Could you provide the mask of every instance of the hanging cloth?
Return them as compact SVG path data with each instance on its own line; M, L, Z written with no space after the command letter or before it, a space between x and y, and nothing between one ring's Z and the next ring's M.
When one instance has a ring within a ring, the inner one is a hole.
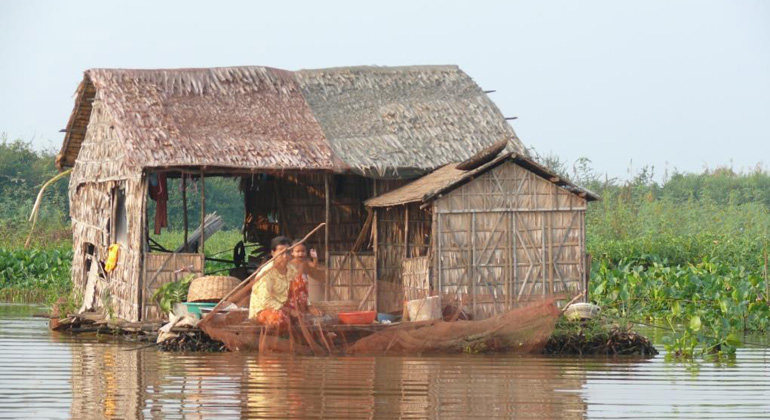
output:
M154 232L156 235L161 233L161 229L168 226L167 206L168 196L166 173L151 174L149 185L149 196L157 203L156 206Z

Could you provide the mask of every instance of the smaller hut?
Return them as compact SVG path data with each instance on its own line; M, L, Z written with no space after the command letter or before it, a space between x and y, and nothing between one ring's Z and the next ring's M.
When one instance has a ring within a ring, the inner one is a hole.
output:
M379 284L378 307L381 312L395 310L403 301L439 294L444 305L460 305L477 320L505 312L526 301L555 294L576 294L587 289L589 269L585 249L585 214L587 202L599 199L597 195L573 184L525 156L512 152L503 152L504 140L462 163L449 164L406 185L366 201L365 205L374 210L373 238ZM388 290L403 291L403 297L392 293Z

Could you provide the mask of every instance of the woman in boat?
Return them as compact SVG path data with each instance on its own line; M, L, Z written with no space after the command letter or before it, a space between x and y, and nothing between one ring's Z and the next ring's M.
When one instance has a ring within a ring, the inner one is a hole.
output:
M310 301L315 302L324 300L324 293L326 277L325 271L322 266L319 268L316 250L311 248L309 258L308 256L307 247L302 243L295 241L292 250L292 259L289 265L294 265L302 272L307 284L307 288Z
M292 243L286 236L278 236L271 241L271 253L274 260L261 271L262 274L252 289L249 314L249 318L259 323L282 330L287 330L292 317L296 318L301 314L309 311L315 315L318 311L311 307L308 298L306 282L302 275L302 267L290 264L291 256L288 249Z

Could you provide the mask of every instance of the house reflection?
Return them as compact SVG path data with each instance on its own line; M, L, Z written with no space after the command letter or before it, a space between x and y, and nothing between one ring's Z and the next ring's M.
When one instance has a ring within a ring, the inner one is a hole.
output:
M121 346L92 343L72 345L72 418L165 418L171 416L190 418L295 418L318 417L328 418L437 417L447 418L486 417L526 417L583 419L587 409L581 393L585 383L585 371L572 363L561 363L559 359L501 356L367 357L313 357L271 356L235 353L208 354L204 353L184 354L160 353L153 349L133 349Z

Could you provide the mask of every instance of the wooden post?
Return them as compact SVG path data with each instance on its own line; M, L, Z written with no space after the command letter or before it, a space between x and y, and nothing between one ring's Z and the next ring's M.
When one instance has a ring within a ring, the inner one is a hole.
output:
M140 206L141 210L140 222L141 234L140 232L141 252L139 260L137 300L138 306L138 316L137 320L140 322L144 320L144 304L145 298L144 294L145 280L145 254L149 252L148 245L148 239L149 235L147 223L147 214L148 178L146 172L142 177L140 185L141 191L141 202Z
M435 238L437 250L435 255L436 261L435 268L436 266L436 273L438 292L441 301L443 300L442 295L443 297L442 272L441 256L442 250L442 245L441 236L443 232L441 222L441 214L434 204L434 218L435 222L431 234Z
M404 205L405 213L405 218L404 241L404 259L410 258L409 257L408 253L409 239L409 204Z
M378 243L378 237L377 233L378 229L378 210L374 208L373 212L372 229L372 233L371 235L373 243L374 265L374 311L378 310L378 270L379 266ZM377 186L377 181L375 178L372 183L372 196L375 197L378 195Z
M542 288L542 295L545 296L547 289L547 277L546 266L547 256L546 233L546 220L547 214L541 211L537 213L539 213L542 217L541 224L541 266ZM537 188L534 189L537 191Z
M188 240L188 215L186 189L186 178L187 176L183 171L181 175L182 177L181 185L182 187L183 215L183 220L184 236L183 241L184 247L183 252L188 252L187 242Z
M205 179L203 170L201 169L200 175L201 185L201 232L199 252L204 255L204 265L205 263L205 218L206 214L205 205Z
M476 216L475 212L470 214L469 238L468 242L469 250L469 265L468 272L470 283L469 288L469 292L471 295L473 316L477 317L476 292L475 265L475 237L476 233L475 228Z
M329 272L330 261L329 246L329 240L330 210L330 196L329 175L328 173L324 175L324 187L325 209L325 217L324 240L324 258L326 274L326 279L330 279ZM327 301L329 297L329 288L327 283L325 290L325 297Z
M378 209L374 209L374 214L372 224L373 248L374 257L375 261L374 268L374 310L377 311L378 309L378 278L379 256L378 252L379 248L378 243ZM376 180L375 183L376 186Z
M548 293L545 295L550 295L554 293L553 284L553 266L554 262L553 257L553 213L548 212L543 215L546 219L548 224Z

